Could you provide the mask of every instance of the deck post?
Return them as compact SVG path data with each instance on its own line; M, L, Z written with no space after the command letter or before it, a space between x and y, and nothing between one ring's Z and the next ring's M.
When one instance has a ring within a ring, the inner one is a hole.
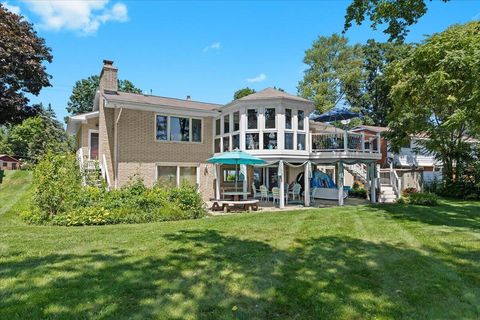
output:
M369 174L370 186L370 199L372 203L376 203L377 199L376 198L376 164L377 163L373 162L368 165L369 171L368 169Z
M304 175L304 206L310 206L310 168L311 164L308 160L305 164Z
M365 152L365 134L362 130L361 134L361 138L362 152Z
M339 161L337 165L338 167L338 175L337 173L338 180L337 184L338 190L338 204L339 206L343 206L344 204L343 192L345 191L343 190L344 184L344 165L342 161Z
M344 134L344 151L347 152L348 152L348 133L345 129Z
M279 163L278 172L279 192L279 206L280 208L284 208L285 206L285 198L284 185L285 177L284 168L284 164L282 160L280 160Z
M215 175L215 197L216 199L220 199L220 165L216 164L214 165Z
M242 191L246 193L247 191L248 193L248 178L247 165L241 164L240 167L240 171L243 176L243 180L242 183L243 187ZM247 198L247 194L246 194L242 196L245 201Z

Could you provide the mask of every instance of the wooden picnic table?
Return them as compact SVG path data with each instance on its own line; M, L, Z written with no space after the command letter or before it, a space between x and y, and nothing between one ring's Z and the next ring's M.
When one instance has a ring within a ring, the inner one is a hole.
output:
M218 210L221 208L224 212L228 212L229 207L232 206L239 206L241 205L245 211L247 211L258 210L258 206L259 200L255 199L241 200L224 200L226 199L218 200L212 199L213 204L212 206L212 210Z

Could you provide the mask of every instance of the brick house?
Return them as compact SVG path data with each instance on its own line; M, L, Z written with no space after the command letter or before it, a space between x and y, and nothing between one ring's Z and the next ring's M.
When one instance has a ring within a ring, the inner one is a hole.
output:
M309 100L270 88L231 102L225 105L184 99L120 92L117 86L117 70L112 61L105 60L100 75L100 85L94 100L93 112L68 117L67 131L76 137L78 159L85 166L95 165L101 169L102 174L110 188L117 188L123 185L135 174L140 175L148 186L158 181L178 185L185 180L197 185L204 199L219 197L218 186L223 190L234 187L230 177L243 175L242 187L245 192L251 192L255 186L280 187L282 194L286 185L299 181L304 176L305 202L308 205L310 182L304 173L324 166L333 173L335 182L339 188L332 195L342 204L345 178L357 163L368 168L365 178L372 190L372 197L375 202L376 162L381 159L379 135L372 135L366 138L363 134L333 129L329 126L309 120L309 115L315 108ZM234 167L209 165L206 160L216 154L236 149L243 150L267 161L268 166L254 167L240 166L240 172L236 172ZM318 190L318 196L322 197L323 190ZM326 194L334 190L325 190Z

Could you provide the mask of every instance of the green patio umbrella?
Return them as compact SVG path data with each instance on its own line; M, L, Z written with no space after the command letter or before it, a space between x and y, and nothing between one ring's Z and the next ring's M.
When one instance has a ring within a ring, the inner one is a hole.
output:
M237 168L239 164L250 165L260 164L264 164L267 162L264 160L239 150L235 150L230 152L225 152L217 156L212 157L207 160L208 163L219 164L232 164L236 165L236 173L238 170ZM237 190L237 175L235 172L235 190Z

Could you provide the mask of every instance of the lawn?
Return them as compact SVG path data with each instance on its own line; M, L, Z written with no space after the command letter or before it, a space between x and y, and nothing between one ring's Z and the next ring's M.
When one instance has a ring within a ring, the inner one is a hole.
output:
M431 208L401 205L367 206L315 209L294 212L241 214L187 221L91 227L57 227L25 225L16 215L27 205L30 195L30 174L23 172L6 175L0 189L0 319L92 318L133 319L157 318L184 319L264 319L268 318L291 319L403 319L476 319L480 318L480 202L443 201L439 207Z

